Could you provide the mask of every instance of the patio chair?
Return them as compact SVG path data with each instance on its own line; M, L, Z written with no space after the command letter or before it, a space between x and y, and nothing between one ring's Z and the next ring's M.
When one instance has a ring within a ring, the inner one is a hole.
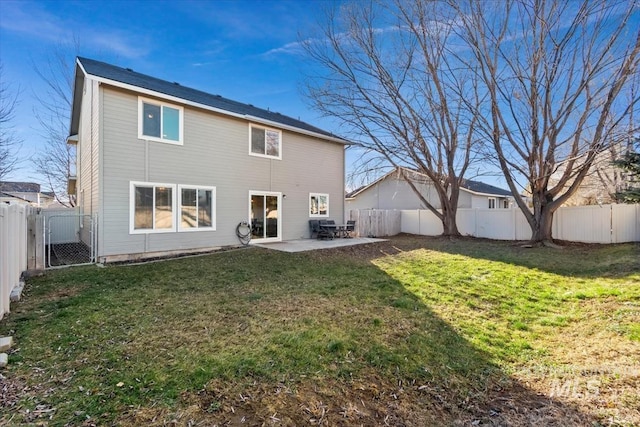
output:
M323 236L318 238L324 238L333 239L335 236L335 223L332 224L333 221L327 220L319 220L319 226L320 232Z
M321 228L324 225L328 226L326 230L332 233L333 233L334 237L340 237L340 232L336 226L335 220L321 220L320 223Z
M309 220L309 224L311 232L311 239L315 235L317 239L333 239L334 236L333 232L321 226L320 221L318 220Z
M356 221L354 220L348 220L346 226L345 233L345 237L349 238L354 237L350 234L354 232L355 232L355 225Z

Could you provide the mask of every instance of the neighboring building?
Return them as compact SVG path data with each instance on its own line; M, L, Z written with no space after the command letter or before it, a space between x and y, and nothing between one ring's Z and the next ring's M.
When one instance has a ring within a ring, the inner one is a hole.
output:
M241 221L250 221L253 225L253 241L267 242L309 237L308 219L319 216L344 218L343 196L346 140L296 119L210 94L94 60L77 58L69 144L77 144L77 177L72 177L81 214L97 214L97 256L99 261L131 259L205 250L239 243L236 228ZM322 201L324 211L318 211L318 200Z
M427 209L400 173L399 169L395 169L368 185L354 191L346 195L346 211L353 209ZM458 208L478 208L501 209L508 208L513 205L514 199L510 192L481 182L466 180L460 189ZM425 175L409 169L403 168L404 172L409 177L425 199L429 201L436 209L440 209L440 201L431 180Z
M45 192L41 192L41 188L40 184L27 182L16 182L0 181L0 203L7 203L11 204L15 203L20 204L28 204L37 207L45 208L57 203L52 193Z
M570 206L598 205L616 203L615 193L622 190L627 187L630 177L626 172L613 164L613 161L622 157L624 153L631 150L631 145L624 141L612 145L606 150L597 155L587 174L576 191L562 206ZM549 180L549 187L555 186L560 179L565 169L564 164L560 164L556 171L551 176ZM580 164L584 161L585 155L576 158L576 164ZM566 184L562 191L565 192L570 186ZM570 180L570 185L574 181Z

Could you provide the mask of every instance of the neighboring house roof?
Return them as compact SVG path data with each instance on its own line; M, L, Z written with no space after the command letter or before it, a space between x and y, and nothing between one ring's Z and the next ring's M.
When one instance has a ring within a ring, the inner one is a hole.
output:
M512 192L482 182L469 180L464 180L461 185L463 189L476 193L483 194L501 196L512 196Z
M476 194L480 194L490 196L509 197L513 196L511 192L482 182L469 180L464 180L461 185L461 190ZM392 175L397 173L399 168L396 168L369 184L361 187L351 192L346 194L345 198L350 199L354 198L361 193ZM405 171L424 180L431 180L425 174L406 168L401 168Z
M9 193L8 192L0 191L0 197L5 198L17 199L22 201L30 203L31 201L22 197Z
M0 191L4 192L27 193L40 193L40 184L28 182L16 182L0 181Z
M36 206L40 206L43 204L48 205L49 201L54 199L53 193L45 192L40 192L41 184L26 182L14 182L0 181L0 196L3 200L7 199L18 200Z
M219 95L215 95L181 85L175 82L170 82L106 63L86 58L78 57L77 64L83 73L106 83L139 91L141 89L152 92L152 95L160 96L164 95L194 106L216 111L216 112L267 124L277 125L291 130L323 137L338 143L348 144L348 141L335 135L304 122L285 115L228 99ZM74 102L72 118L71 127L71 135L77 134L79 122L79 101L82 96L74 96ZM82 87L79 83L79 78L83 78L76 69L76 94L82 94Z

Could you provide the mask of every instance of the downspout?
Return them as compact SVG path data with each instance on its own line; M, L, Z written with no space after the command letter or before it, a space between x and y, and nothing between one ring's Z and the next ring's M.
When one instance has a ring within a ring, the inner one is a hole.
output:
M343 171L342 178L341 193L343 218L345 223L350 219L350 215L348 219L347 216L346 208L345 191L345 185L346 163L346 150L347 146L344 146L342 152L343 156L342 157L342 167Z
M145 155L144 162L145 182L149 182L149 140L145 138ZM144 233L144 253L148 252L149 244L149 233ZM155 206L151 209L155 210ZM155 194L154 199L155 201Z

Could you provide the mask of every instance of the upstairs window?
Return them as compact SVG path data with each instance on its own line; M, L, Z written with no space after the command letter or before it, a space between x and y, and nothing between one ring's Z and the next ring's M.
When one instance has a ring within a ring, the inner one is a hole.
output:
M261 127L254 125L250 125L250 155L272 158L281 159L281 132L278 130Z
M181 107L143 98L139 98L139 138L142 139L182 145L183 123L183 108Z

